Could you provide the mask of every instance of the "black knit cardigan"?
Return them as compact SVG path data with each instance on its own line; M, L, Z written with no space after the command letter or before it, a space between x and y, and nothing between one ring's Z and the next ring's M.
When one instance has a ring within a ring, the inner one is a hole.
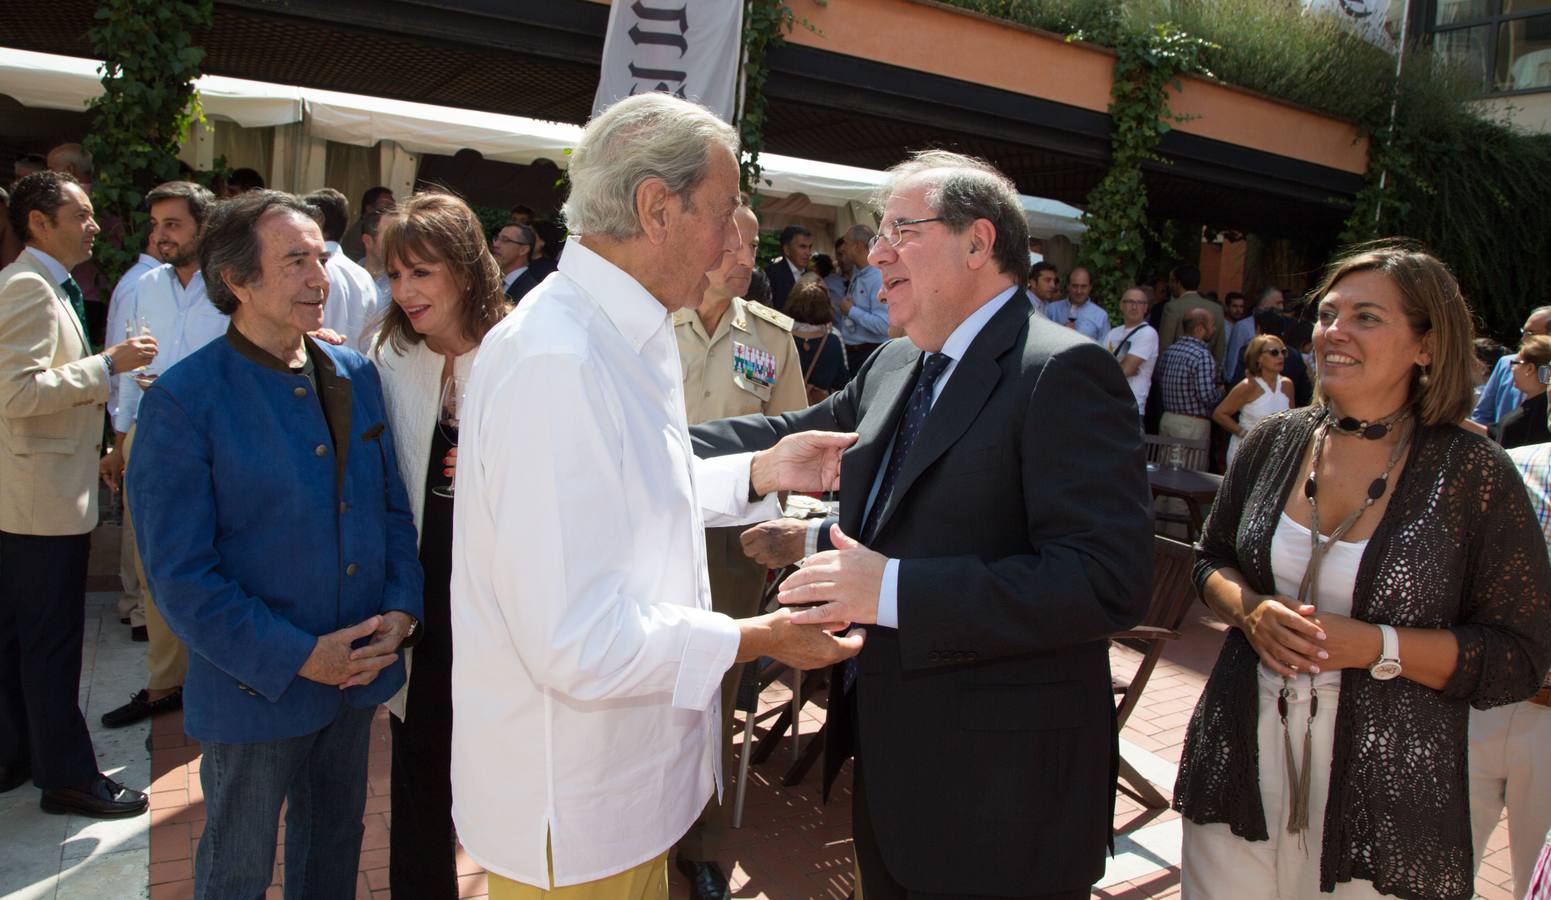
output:
M1551 562L1520 475L1501 448L1453 425L1418 428L1406 467L1360 562L1353 598L1352 618L1371 623L1452 630L1459 643L1458 666L1441 692L1404 678L1378 682L1362 668L1343 670L1320 861L1321 891L1332 892L1337 882L1367 879L1381 892L1404 898L1469 898L1472 893L1472 846L1467 783L1467 730L1469 705L1484 709L1525 699L1536 692L1551 661ZM1268 839L1258 780L1256 652L1240 630L1231 629L1190 722L1175 789L1174 807L1194 823L1227 823L1235 835L1250 840ZM1292 487L1303 482L1299 461L1325 411L1311 406L1267 418L1242 442L1205 527L1194 575L1198 591L1217 569L1236 568L1257 593L1276 593L1271 564L1271 540Z

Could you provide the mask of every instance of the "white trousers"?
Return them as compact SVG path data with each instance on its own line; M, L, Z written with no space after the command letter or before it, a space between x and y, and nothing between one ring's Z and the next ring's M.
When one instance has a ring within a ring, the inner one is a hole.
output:
M1309 738L1312 750L1309 826L1300 836L1285 832L1291 799L1282 724L1276 704L1282 681L1260 674L1259 680L1258 741L1260 765L1259 781L1269 841L1248 841L1233 835L1227 824L1198 825L1186 819L1183 823L1181 875L1183 900L1360 900L1382 897L1368 881L1338 882L1332 895L1319 893L1320 853L1329 788L1334 728L1339 697L1339 684L1318 686L1318 709ZM1300 767L1310 704L1306 686L1289 703L1288 719L1294 756Z
M1490 837L1506 805L1515 896L1525 893L1551 823L1551 738L1551 709L1525 701L1485 710L1471 709L1469 727L1469 787L1476 870L1480 867Z

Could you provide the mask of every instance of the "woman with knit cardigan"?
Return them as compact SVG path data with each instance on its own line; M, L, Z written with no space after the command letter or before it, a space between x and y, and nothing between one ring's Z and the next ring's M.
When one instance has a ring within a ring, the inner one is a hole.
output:
M1186 898L1465 897L1472 896L1472 842L1467 787L1468 710L1510 703L1534 695L1551 661L1551 567L1519 473L1500 448L1458 426L1471 409L1471 318L1456 282L1439 260L1412 248L1386 243L1337 260L1316 292L1319 322L1313 339L1319 389L1313 406L1269 417L1242 442L1206 525L1195 573L1205 603L1231 627L1187 732L1173 804L1185 817L1181 884Z
M389 703L392 741L390 860L390 889L395 896L440 900L458 897L450 773L452 711L450 593L453 498L444 493L451 475L448 455L454 444L438 425L443 387L454 377L466 379L483 337L508 311L500 274L476 216L463 201L441 192L418 193L382 220L378 231L392 300L376 341L373 357L379 369L399 461L419 535L419 556L425 573L424 614L415 647L407 653L408 682Z

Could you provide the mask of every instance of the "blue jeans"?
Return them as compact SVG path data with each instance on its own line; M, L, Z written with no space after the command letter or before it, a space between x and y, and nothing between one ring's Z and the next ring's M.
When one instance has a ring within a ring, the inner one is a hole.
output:
M200 776L208 816L195 858L195 897L199 900L261 900L272 879L280 809L286 803L284 900L331 900L354 897L362 836L370 727L376 708L356 709L344 704L335 719L321 730L302 737L242 744L204 742Z

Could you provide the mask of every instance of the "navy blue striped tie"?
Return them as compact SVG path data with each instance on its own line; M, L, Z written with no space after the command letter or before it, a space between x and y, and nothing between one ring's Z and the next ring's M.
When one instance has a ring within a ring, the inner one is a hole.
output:
M869 511L861 533L861 543L869 545L875 537L882 513L890 499L895 485L913 444L923 428L932 404L933 386L951 362L952 358L940 353L926 354L917 380L897 430L890 459L872 507Z

